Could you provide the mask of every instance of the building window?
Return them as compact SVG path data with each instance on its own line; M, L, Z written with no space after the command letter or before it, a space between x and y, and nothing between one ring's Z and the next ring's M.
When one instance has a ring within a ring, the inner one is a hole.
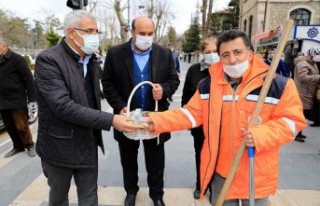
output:
M249 18L249 27L248 31L249 33L248 34L251 39L252 33L253 19L253 18L252 14Z
M243 28L244 27L243 29L245 33L247 30L247 20L244 20Z
M294 20L294 24L299 25L309 25L310 21L310 16L311 12L305 9L296 9L291 12L290 13L290 19Z

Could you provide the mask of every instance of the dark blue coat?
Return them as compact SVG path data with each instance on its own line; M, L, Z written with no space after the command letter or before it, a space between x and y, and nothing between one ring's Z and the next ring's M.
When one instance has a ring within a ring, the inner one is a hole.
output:
M280 58L279 63L277 67L276 72L277 73L285 77L290 77L290 73L286 68L284 61L281 59ZM271 61L268 59L266 59L265 62L266 64L271 65Z

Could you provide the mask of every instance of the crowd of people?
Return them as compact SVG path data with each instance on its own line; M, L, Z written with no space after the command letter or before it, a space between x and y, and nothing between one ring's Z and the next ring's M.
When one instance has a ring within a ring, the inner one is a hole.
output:
M255 147L256 159L255 205L262 206L269 205L268 197L276 192L278 180L279 146L292 141L304 142L306 137L301 131L308 125L305 119L313 121L312 126L320 126L320 106L315 94L320 85L320 48L311 48L306 54L300 53L294 58L289 45L284 52L284 59L280 61L259 118L259 123L249 128L248 123L256 104L275 51L271 49L262 57L253 52L250 40L244 32L237 30L229 30L216 37L210 37L201 43L199 55L201 59L190 66L186 75L181 102L181 108L169 110L170 102L180 83L179 76L181 72L180 63L182 59L191 63L192 54L181 54L176 51L172 42L166 48L153 42L154 24L149 17L137 17L132 21L131 38L128 42L112 47L108 51L101 71L101 60L96 53L99 47L98 27L95 17L87 11L77 10L71 12L65 17L64 26L65 37L55 46L40 53L36 60L34 79L24 60L7 48L5 37L0 37L0 72L6 71L16 82L14 89L0 81L0 111L7 130L13 142L13 149L4 157L10 157L26 149L31 157L36 156L35 149L40 158L43 172L48 180L49 190L49 206L69 206L68 194L73 177L77 188L78 202L81 206L98 205L97 187L98 171L98 146L104 152L102 130L110 130L113 126L113 133L119 148L125 195L124 206L134 206L139 189L138 182L138 149L143 143L149 195L155 206L163 206L165 157L165 143L171 138L170 131L190 129L194 140L196 172L196 183L193 197L200 200L209 189L211 203L215 204L228 174L240 144L243 139L247 147ZM245 206L249 203L248 178L248 156L243 156L236 176L226 198L225 205L237 205L240 199ZM145 113L148 125L136 125L128 115L127 101L134 87L144 81L153 82L153 87L142 86L138 89L131 102L131 110L140 108L144 111L155 111L154 101L158 101L158 112ZM27 121L26 103L37 101L39 112L38 137L35 148ZM144 130L160 134L158 138L138 141L127 138L123 133ZM113 109L113 114L101 111L101 98L105 98ZM20 98L9 96L16 91ZM100 80L103 88L101 93Z
M276 70L276 74L277 73L285 77L292 78L297 86L300 97L303 104L305 118L313 122L309 125L312 127L316 127L320 126L320 103L316 96L316 91L320 86L320 62L319 58L320 54L320 47L316 47L308 49L306 53L294 51L294 53L290 44L288 44L285 49L282 55ZM257 52L258 55L264 60L266 64L270 65L273 57L275 53L275 48L269 48L271 49L266 49L262 52ZM302 143L305 142L306 136L300 132L296 135L295 140Z

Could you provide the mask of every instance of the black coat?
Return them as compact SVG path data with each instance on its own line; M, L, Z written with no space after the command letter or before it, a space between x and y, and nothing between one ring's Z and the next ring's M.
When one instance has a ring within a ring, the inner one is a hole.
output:
M109 49L105 62L103 75L101 80L103 87L104 95L113 109L115 114L119 114L122 109L127 106L128 98L135 85L134 86L133 71L134 73L133 63L134 59L131 46L131 41L128 42ZM169 106L168 97L171 97L178 87L180 82L174 64L171 51L156 44L153 44L150 56L151 58L150 81L154 83L159 83L163 89L163 97L158 103L158 110L163 111L167 110ZM150 89L149 99L147 101L147 111L154 111L155 106L153 97ZM114 131L115 139L121 141L126 139L123 134L115 130ZM170 133L165 133L160 135L160 141L163 142L170 138ZM136 102L132 101L131 110L137 108Z
M43 160L54 165L74 168L91 167L95 165L97 160L97 144L103 148L101 129L109 130L112 124L113 119L113 115L105 112L99 111L101 107L99 81L100 76L98 71L101 67L93 55L88 64L88 69L91 73L93 85L95 89L95 94L98 110L90 109L85 91L85 82L81 72L82 66L78 63L79 57L62 39L61 43L39 54L36 61L35 78L35 84L39 109L39 123L37 145L37 153Z
M203 79L209 76L209 70L207 69L201 71L201 67L202 67L201 63L195 63L189 68L187 72L183 89L182 97L181 106L183 106L188 103L188 102L197 90L199 82Z
M34 83L33 76L29 68L25 59L20 55L8 49L8 51L5 56L2 57L2 60L0 60L0 110L8 109L12 109L27 108L27 102L32 102L36 100L35 96Z

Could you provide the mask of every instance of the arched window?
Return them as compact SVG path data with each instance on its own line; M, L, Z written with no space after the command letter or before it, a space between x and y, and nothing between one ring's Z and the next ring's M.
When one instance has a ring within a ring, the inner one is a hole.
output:
M296 9L291 12L290 13L290 19L294 20L294 24L301 25L308 25L310 22L310 16L311 12L305 9Z
M243 28L244 27L243 29L245 33L247 30L247 20L244 20Z
M253 18L252 14L249 18L249 26L248 33L249 31L248 35L250 39L251 38L252 32Z

